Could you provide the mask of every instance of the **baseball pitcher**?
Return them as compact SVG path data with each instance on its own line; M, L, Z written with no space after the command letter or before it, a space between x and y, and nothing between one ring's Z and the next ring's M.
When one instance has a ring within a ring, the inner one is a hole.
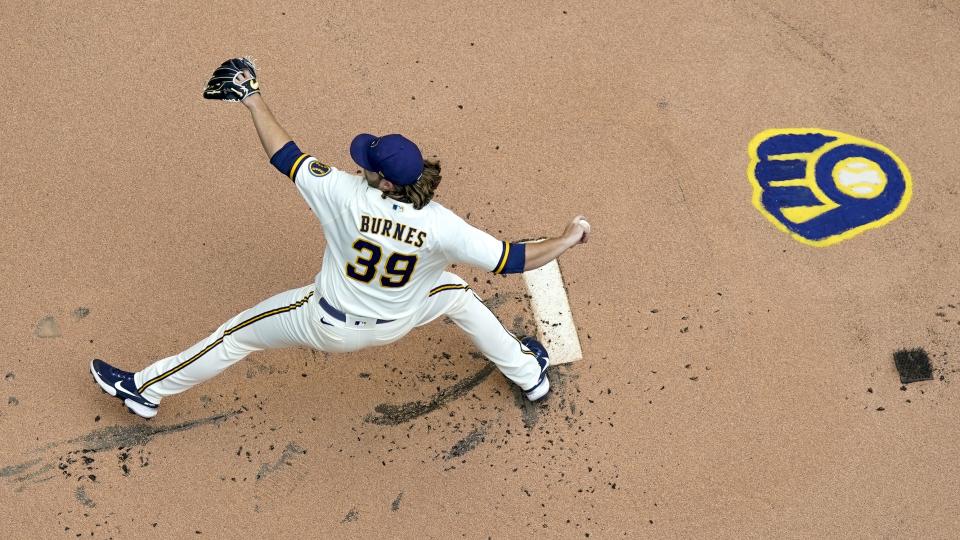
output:
M204 92L204 98L240 102L251 112L253 124L272 166L291 179L321 223L327 241L322 266L313 283L275 295L229 320L206 338L178 354L157 361L137 372L127 372L96 358L91 364L92 375L102 390L122 400L131 411L147 419L156 415L161 400L212 378L254 351L298 345L328 352L345 352L394 343L416 327L446 315L468 334L477 348L534 402L549 393L548 352L535 338L513 336L460 277L445 270L452 263L468 264L497 273L517 273L543 266L575 245L586 242L589 225L577 215L560 236L530 244L503 242L472 226L431 198L441 180L440 163L424 159L416 144L399 134L380 136L362 134L353 139L349 152L363 172L357 176L330 166L301 150L275 118L261 95L254 64L247 58L234 58L217 67Z

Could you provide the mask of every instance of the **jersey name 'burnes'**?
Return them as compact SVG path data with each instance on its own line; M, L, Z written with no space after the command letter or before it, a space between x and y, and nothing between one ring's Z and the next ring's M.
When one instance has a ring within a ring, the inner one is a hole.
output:
M427 233L410 226L383 218L372 217L367 215L361 215L359 228L360 232L367 232L384 236L400 241L404 242L415 247L421 247L427 237Z

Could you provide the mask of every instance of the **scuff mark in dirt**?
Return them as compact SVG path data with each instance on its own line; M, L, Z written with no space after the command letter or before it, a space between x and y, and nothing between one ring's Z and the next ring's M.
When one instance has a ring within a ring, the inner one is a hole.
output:
M351 509L346 515L340 523L347 523L356 521L359 517L360 513L357 509Z
M263 374L271 375L275 373L275 369L272 365L266 364L255 359L248 360L248 367L246 373L246 378L250 379Z
M495 292L492 296L484 300L483 299L483 304L492 311L507 303L509 299L509 295L498 292Z
M260 467L256 475L256 480L258 481L286 465L287 466L291 465L290 460L294 457L298 455L306 454L307 451L301 447L295 442L289 442L277 460L273 464L263 463Z
M484 426L478 426L472 430L469 434L455 444L447 453L444 457L445 460L456 458L464 455L477 447L484 440L487 428Z
M755 5L778 23L783 26L800 39L815 50L819 55L827 60L841 72L846 72L844 67L827 47L821 37L817 37L798 25L788 21L779 13L760 2L756 2Z
M198 427L218 423L239 413L232 412L165 426L153 426L141 423L132 425L118 426L111 426L93 431L83 436L66 441L66 444L83 443L85 448L95 452L118 447L126 447L143 446L159 435L164 435L184 431Z
M96 503L85 493L85 488L82 486L78 486L75 491L75 496L76 500L86 507L91 508L95 507Z
M399 510L401 502L402 497L404 493L402 490L393 501L391 504L391 511L395 512Z
M32 452L49 452L46 456L37 458L0 468L0 478L5 478L9 482L19 484L15 491L21 491L26 485L50 480L53 476L40 477L57 466L66 478L72 476L72 469L78 478L83 477L95 482L95 475L91 474L94 460L89 454L126 447L143 446L157 436L184 431L198 427L218 423L237 414L236 411L176 424L155 426L143 424L112 426L91 431L85 435L64 441L47 443ZM64 446L71 447L63 454L48 451ZM79 466L83 471L74 470Z
M43 465L38 469L28 472L31 468L40 463L42 459L37 459L16 465L4 467L0 470L0 478L5 478L14 477L7 481L21 484L14 489L15 493L23 490L25 486L24 482L39 483L52 479L53 475L42 478L36 478L53 468L52 463L47 463Z
M522 419L524 426L527 430L532 430L539 420L540 408L540 404L545 402L548 397L543 398L537 402L530 402L519 387L514 387L514 399L515 403L520 410ZM551 388L551 393L556 391L556 388Z
M2 478L17 475L42 461L40 458L15 465L6 466L0 469L0 478Z
M534 319L525 317L525 316L521 314L515 316L512 322L511 329L512 333L517 336L531 335L534 331L530 329L536 328L537 324Z
M935 12L939 10L945 11L959 21L960 21L960 12L951 9L945 2L938 0L923 0L921 3L921 10L924 11Z
M450 402L463 396L487 378L495 369L494 364L489 363L476 373L464 379L449 387L442 389L426 402L420 400L397 405L387 404L379 404L373 409L377 414L370 413L364 417L364 422L380 425L397 425L405 423L436 410Z
M47 463L42 466L36 470L18 477L14 480L18 482L35 481L35 482L44 481L53 477L51 476L44 479L34 480L41 475L50 471L54 468L53 463Z
M513 388L515 404L520 411L524 427L528 430L532 430L539 421L542 413L549 412L551 402L558 404L556 410L565 410L569 408L573 415L576 410L576 404L571 399L567 387L570 382L578 379L579 375L573 372L571 363L548 367L548 376L550 380L551 388L547 396L535 402L528 401L521 389L515 386Z

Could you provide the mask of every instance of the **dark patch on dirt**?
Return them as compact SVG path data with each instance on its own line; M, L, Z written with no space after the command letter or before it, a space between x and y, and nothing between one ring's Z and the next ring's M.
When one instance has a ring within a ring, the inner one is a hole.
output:
M89 315L90 309L83 307L79 307L72 312L73 317L77 320L83 319Z
M519 387L513 386L514 396L514 402L520 410L522 419L524 426L527 430L533 429L539 420L539 416L540 408L539 404L544 403L549 399L549 394L536 402L530 402L525 396L523 392ZM550 393L556 392L555 388L551 387Z
M294 442L289 442L277 460L273 464L265 463L261 465L256 475L257 482L270 474L280 469L284 466L291 466L290 460L296 456L306 454L308 451L302 448Z
M516 315L513 319L511 326L511 331L516 335L522 335L525 333L524 328L524 323L525 319L523 315Z
M402 497L404 492L401 491L393 501L392 500L391 507L391 511L395 512L399 510L401 502Z
M568 393L566 388L570 381L578 379L579 375L572 371L573 364L564 364L547 368L550 380L551 388L548 394L536 402L529 402L520 388L513 386L514 403L521 412L521 418L526 429L531 430L536 426L540 419L541 414L550 410L551 402L557 402L557 408L565 411L568 407L572 414L576 414L576 404L572 401L568 401ZM579 394L579 388L575 391Z
M356 521L359 517L360 514L358 510L352 508L346 515L340 523L347 523Z
M380 425L397 425L405 423L436 410L450 402L464 395L483 381L494 371L496 367L491 363L487 363L481 370L449 387L442 389L426 402L418 400L397 405L387 404L379 404L373 409L377 414L371 413L364 417L365 422Z
M525 316L521 314L515 316L512 322L510 330L516 336L520 337L534 334L537 323L534 319L525 317Z
M498 308L506 303L509 299L508 295L499 292L495 292L492 296L482 301L486 307L492 311Z
M7 403L11 406L15 406L19 404L19 400L14 396L10 396Z
M34 460L15 465L6 466L0 469L0 478L10 477L21 473L42 461L40 458Z
M91 508L95 507L96 503L85 493L85 488L82 486L78 486L75 491L75 496L76 500L86 507Z
M933 379L933 372L928 353L922 348L915 348L913 349L902 349L895 352L893 356L895 365L899 375L902 384L906 384L914 382Z
M32 481L36 482L38 477L50 471L52 471L53 467L52 463L47 463L38 469L34 471L18 477L14 480L18 482Z
M254 359L247 359L248 366L246 372L246 378L250 379L263 374L271 375L275 373L275 369L272 365L265 364Z
M84 443L85 448L94 452L119 447L143 446L158 435L164 435L184 431L206 425L214 424L236 415L237 413L231 412L200 419L164 426L154 426L143 423L123 426L112 426L92 431L86 435L66 441L67 444L76 443Z
M460 457L474 449L484 440L486 432L486 426L478 426L472 430L469 434L455 444L447 453L444 457L445 460Z
M93 455L99 452L118 449L121 469L126 476L129 472L129 466L124 469L130 451L133 447L141 447L157 436L184 431L201 426L218 423L239 413L231 412L186 422L164 426L152 426L144 424L113 426L92 431L87 434L67 441L48 443L33 451L40 452L67 445L73 448L61 455L51 455L47 458L38 458L0 468L0 477L22 485L15 490L19 491L26 487L25 483L39 483L49 480L55 476L40 477L56 467L65 478L75 477L95 483L98 470ZM147 453L140 448L139 453L139 467L148 466Z
M55 477L55 473L52 473L53 468L53 464L49 463L44 464L40 468L26 474L18 475L39 462L39 459L19 466L7 467L0 469L0 476L12 476L19 475L9 481L19 484L13 491L20 492L24 490L28 483L32 484L45 482Z
M5 374L4 379L7 381L11 381L15 379L15 373L13 372L9 372Z

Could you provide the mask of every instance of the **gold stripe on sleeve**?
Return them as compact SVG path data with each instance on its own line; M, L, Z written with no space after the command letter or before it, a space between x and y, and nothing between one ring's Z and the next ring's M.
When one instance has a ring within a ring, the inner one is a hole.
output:
M305 158L309 157L309 155L304 153L296 160L291 169L289 176L292 180L295 179L295 175L300 165Z
M504 247L503 248L503 252L500 260L497 266L494 270L494 273L501 273L507 261L510 247L510 243L506 242L503 242Z

